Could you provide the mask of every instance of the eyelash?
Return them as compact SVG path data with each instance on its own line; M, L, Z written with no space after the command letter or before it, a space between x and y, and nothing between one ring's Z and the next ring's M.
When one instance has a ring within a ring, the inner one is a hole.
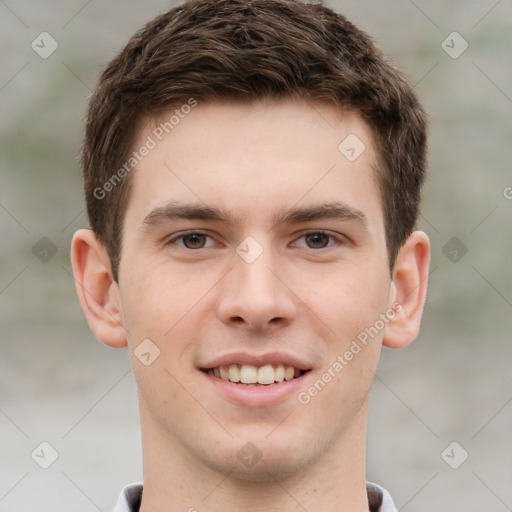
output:
M326 249L336 244L343 244L342 238L329 233L322 230L313 230L311 231L307 231L302 233L296 240L303 238L309 235L325 235L335 242L324 247L316 248L306 247L309 249L317 251L321 249ZM172 245L177 241L193 234L205 236L209 238L214 238L206 233L199 231L192 230L190 231L183 232L169 240L165 245ZM205 246L197 249L192 249L182 246L180 248L190 251L197 251L201 249L205 249Z

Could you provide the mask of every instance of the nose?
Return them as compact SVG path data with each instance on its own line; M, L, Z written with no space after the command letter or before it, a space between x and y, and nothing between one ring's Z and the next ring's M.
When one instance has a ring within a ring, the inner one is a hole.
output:
M297 298L286 279L286 273L271 254L266 250L256 260L250 263L246 261L237 254L234 255L234 266L224 279L220 288L218 310L218 314L221 320L232 327L245 328L252 331L266 332L273 331L290 324L296 316L297 312L296 302Z

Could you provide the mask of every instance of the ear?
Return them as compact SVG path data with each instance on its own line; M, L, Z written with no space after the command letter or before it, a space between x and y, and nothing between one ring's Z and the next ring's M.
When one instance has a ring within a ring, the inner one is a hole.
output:
M395 311L395 317L387 324L383 340L383 345L392 348L402 348L411 343L418 335L426 297L428 281L430 258L430 243L427 235L421 231L414 231L407 239L398 253L394 268L390 292L390 308Z
M78 297L91 331L100 341L109 346L119 348L127 345L126 334L123 325L122 313L118 286L112 276L110 261L103 245L97 238L94 232L89 229L81 229L76 232L72 240L71 253L71 259Z

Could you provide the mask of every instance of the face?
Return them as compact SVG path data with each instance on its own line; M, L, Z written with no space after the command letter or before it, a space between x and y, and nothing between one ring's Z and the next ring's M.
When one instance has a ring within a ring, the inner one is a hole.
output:
M151 139L156 143L132 173L133 184L123 228L123 246L119 272L119 298L139 392L143 431L178 451L192 463L246 479L263 480L298 473L316 462L328 452L336 453L352 434L364 428L367 396L376 367L386 323L383 318L393 302L381 200L376 179L376 158L369 129L357 115L339 112L329 104L271 101L254 104L198 104L160 141L155 131L169 116L147 123L134 146L139 149Z

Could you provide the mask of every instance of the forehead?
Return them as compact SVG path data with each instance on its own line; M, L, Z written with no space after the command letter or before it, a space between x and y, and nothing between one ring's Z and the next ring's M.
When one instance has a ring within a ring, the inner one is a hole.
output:
M146 121L133 147L135 151L150 146L132 173L133 186L127 210L127 222L141 221L148 213L170 201L202 203L230 210L237 219L250 221L275 218L278 210L296 205L311 206L318 202L340 201L366 214L377 225L382 225L382 210L377 178L377 161L370 130L357 114L340 110L330 104L293 100L270 100L251 103L197 103L192 108L177 108Z

